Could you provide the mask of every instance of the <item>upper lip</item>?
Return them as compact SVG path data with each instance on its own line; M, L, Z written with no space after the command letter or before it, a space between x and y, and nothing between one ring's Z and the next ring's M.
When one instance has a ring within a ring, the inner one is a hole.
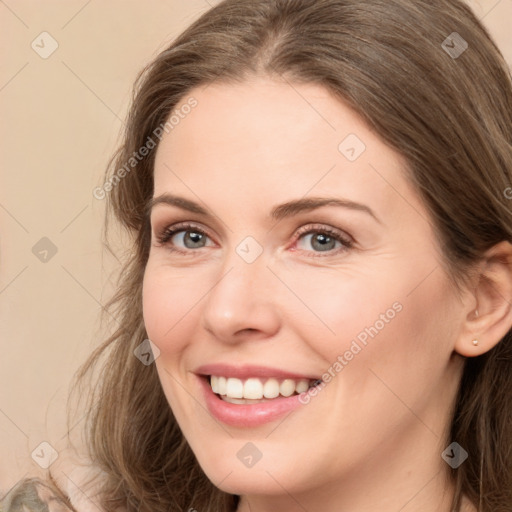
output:
M239 365L235 366L231 364L223 363L216 363L203 365L195 369L194 373L204 376L215 376L232 377L242 379L246 379L251 377L264 378L291 379L298 380L302 379L315 380L319 378L310 374L302 374L285 370L265 366L249 365Z

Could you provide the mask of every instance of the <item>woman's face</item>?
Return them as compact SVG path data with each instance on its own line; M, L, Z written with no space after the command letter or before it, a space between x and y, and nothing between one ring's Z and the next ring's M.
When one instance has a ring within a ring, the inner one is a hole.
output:
M386 145L354 113L320 86L288 83L259 78L236 85L214 84L192 91L181 105L195 97L196 107L179 109L179 121L163 137L156 153L154 202L151 215L152 243L144 280L144 317L148 336L160 351L156 364L162 387L178 423L208 477L222 489L235 494L270 496L307 503L310 496L338 496L348 506L376 497L381 486L393 488L392 499L420 494L439 469L448 467L440 457L445 445L443 436L460 376L461 358L453 352L462 319L462 306L441 263L441 256L425 207L404 177L404 161ZM306 391L318 379L325 381Z

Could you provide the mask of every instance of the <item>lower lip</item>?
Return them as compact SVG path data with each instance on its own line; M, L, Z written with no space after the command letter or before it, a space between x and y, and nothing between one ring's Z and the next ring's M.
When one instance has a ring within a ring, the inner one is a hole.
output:
M253 404L232 404L221 399L218 395L214 393L208 381L205 377L198 377L202 386L207 407L211 414L218 420L226 424L237 427L256 427L280 418L295 409L303 405L299 400L299 395L294 395L290 397L280 397L264 402Z

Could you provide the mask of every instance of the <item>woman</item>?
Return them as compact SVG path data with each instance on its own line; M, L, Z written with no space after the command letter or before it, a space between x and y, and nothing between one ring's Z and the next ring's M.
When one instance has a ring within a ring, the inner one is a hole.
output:
M110 307L121 326L89 360L78 377L84 380L103 358L101 380L90 399L89 444L92 460L100 469L98 501L104 510L291 511L512 511L511 411L512 283L512 88L508 69L492 40L469 9L457 0L317 0L226 0L207 12L156 58L139 79L123 143L102 186L94 192L108 196L112 212L133 238L133 252L122 271L119 290Z

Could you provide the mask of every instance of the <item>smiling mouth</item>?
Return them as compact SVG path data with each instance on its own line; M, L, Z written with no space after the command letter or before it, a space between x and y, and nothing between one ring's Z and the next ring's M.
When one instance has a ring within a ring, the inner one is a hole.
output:
M268 378L264 379L253 377L246 379L210 375L208 381L212 390L221 400L234 404L253 404L267 402L277 398L285 398L303 393L319 384L321 380L295 379L284 379Z

